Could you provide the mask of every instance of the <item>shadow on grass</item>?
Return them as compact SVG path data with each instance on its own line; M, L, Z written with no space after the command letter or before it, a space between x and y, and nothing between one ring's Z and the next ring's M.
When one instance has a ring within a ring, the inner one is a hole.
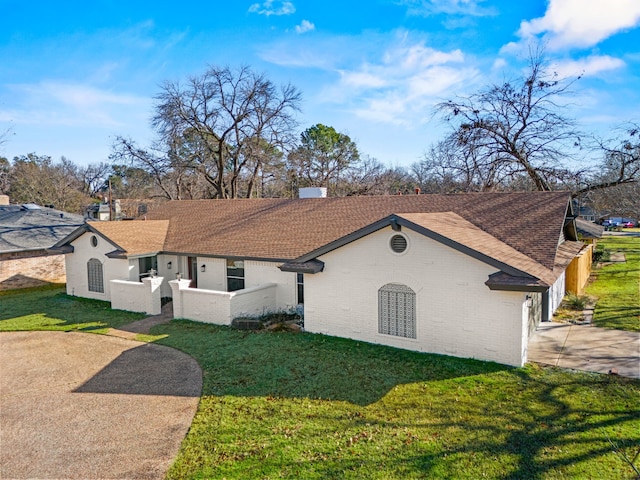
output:
M184 457L180 459L168 478L483 478L506 479L585 478L631 478L631 470L612 453L607 437L614 437L620 448L631 454L640 441L638 395L640 382L609 376L567 373L557 369L542 369L534 366L521 369L505 369L464 376L422 373L422 379L401 385L402 375L397 378L398 384L377 401L366 405L335 401L263 396L204 396L191 432L183 446ZM356 376L352 389L377 389L361 386ZM437 359L427 355L421 360L428 364ZM459 365L459 374L469 366Z
M428 380L452 378L506 370L511 367L494 363L414 352L345 339L314 334L286 332L250 332L174 319L171 323L154 327L151 333L168 335L157 342L181 350L197 359L204 372L203 395L260 396L325 399L346 401L359 405L366 405L376 402L397 385Z
M96 331L119 327L145 317L145 314L112 310L109 302L82 298L66 295L63 286L56 285L3 292L0 295L0 331L39 330L56 330L67 331L71 330Z

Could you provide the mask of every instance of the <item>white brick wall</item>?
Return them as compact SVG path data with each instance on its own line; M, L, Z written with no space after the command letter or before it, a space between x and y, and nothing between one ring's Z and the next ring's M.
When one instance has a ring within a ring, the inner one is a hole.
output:
M405 228L402 232L408 240L408 249L402 254L394 254L387 245L395 232L387 228L320 257L325 263L325 271L314 275L305 275L305 329L311 332L340 336L419 351L489 360L512 365L523 365L526 335L523 331L523 305L526 295L521 292L490 291L484 283L497 269ZM388 283L399 283L409 286L416 294L417 339L407 339L378 333L378 289Z
M90 243L90 238L95 234L88 232L72 242L74 253L65 255L65 259L67 275L67 294L71 295L108 301L111 299L110 292L110 280L117 279L130 280L130 265L127 259L111 259L105 256L117 247L98 236L98 244L94 248ZM104 286L104 293L88 291L87 268L87 262L92 258L96 258L103 264Z
M549 309L547 318L551 319L556 310L558 309L565 295L565 288L566 272L563 272L552 286L549 291L549 301L548 305Z
M161 305L160 286L163 281L162 277L147 277L142 279L143 282L119 280L110 280L111 302L112 308L136 312L144 312L150 315L157 315L161 313Z
M173 303L174 317L221 325L229 325L234 318L241 316L260 316L276 310L276 300L277 284L267 284L233 292L228 292L190 288L188 280L174 281L169 282L173 292Z
M245 273L245 289L271 284L276 284L275 310L286 311L296 308L296 273L283 272L278 269L279 263L272 262L244 261ZM198 271L198 289L213 290L223 292L227 291L226 259L205 257L197 257ZM161 255L158 259L158 276L165 276L169 280L175 279L175 265L182 262L186 268L186 262L174 256ZM167 272L166 267L167 261L172 261L172 270ZM172 296L169 292L165 291L163 286L163 296ZM201 271L201 265L205 265L205 272ZM181 275L186 279L186 270Z

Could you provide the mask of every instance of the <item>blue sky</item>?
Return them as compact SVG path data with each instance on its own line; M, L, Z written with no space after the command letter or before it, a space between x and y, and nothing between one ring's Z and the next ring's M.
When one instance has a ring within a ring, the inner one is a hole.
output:
M91 2L0 0L0 133L9 129L8 141L0 147L0 156L12 157L33 152L58 159L63 155L80 165L107 161L115 135L123 135L148 146L154 137L149 124L154 98L164 80L178 80L202 73L208 65L249 66L277 83L291 83L303 93L302 111L298 117L300 131L319 122L331 126L355 139L361 151L391 166L407 166L420 159L424 151L443 136L443 125L433 114L434 103L474 92L489 84L519 75L526 63L528 46L543 41L552 70L563 76L584 75L575 85L567 114L579 120L585 131L607 136L620 121L640 120L640 0L403 0L334 1L270 0L187 2L95 0Z

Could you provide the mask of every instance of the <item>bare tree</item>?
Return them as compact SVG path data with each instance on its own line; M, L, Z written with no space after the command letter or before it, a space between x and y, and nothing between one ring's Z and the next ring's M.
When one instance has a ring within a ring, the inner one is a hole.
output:
M10 171L10 183L9 194L15 203L34 203L42 205L52 205L62 210L77 213L82 213L84 206L89 203L89 198L82 193L82 186L77 177L77 167L69 160L64 157L58 163L54 163L49 156L39 156L34 153L14 158L12 167Z
M560 99L570 93L570 88L575 80L559 79L556 74L549 75L545 68L542 52L531 52L528 72L523 78L492 86L468 97L444 102L437 105L436 109L451 126L453 132L444 140L458 156L454 164L468 175L467 182L475 183L479 181L483 189L489 189L524 174L530 179L534 188L538 190L551 190L556 180L567 173L562 163L568 159L573 148L579 145L580 137L574 120L563 115Z
M146 171L155 184L159 191L159 195L171 200L176 200L188 198L192 198L188 193L193 191L193 182L188 168L178 156L174 150L165 151L158 147L144 149L138 146L133 140L123 137L117 137L112 147L112 153L109 159L116 164L125 164L136 168L140 168Z
M575 191L574 196L578 196L586 193L627 184L637 183L640 179L640 125L635 122L628 122L617 128L618 135L612 140L607 141L597 140L597 147L603 154L603 161L581 187Z
M81 192L90 197L95 197L104 186L111 172L111 165L110 164L103 162L96 164L91 164L84 167L75 167L75 175L81 187Z
M299 110L300 94L292 85L277 87L263 75L255 73L246 66L233 71L228 67L210 67L203 75L189 78L184 87L179 82L166 82L156 99L157 103L152 123L157 130L164 145L168 146L169 156L175 155L171 162L174 168L178 162L185 168L198 172L211 186L215 197L222 198L236 198L239 194L239 182L244 173L249 176L247 196L251 195L258 169L253 165L253 173L247 171L252 160L252 152L261 140L275 146L284 146L293 140L292 134L295 123L293 113Z

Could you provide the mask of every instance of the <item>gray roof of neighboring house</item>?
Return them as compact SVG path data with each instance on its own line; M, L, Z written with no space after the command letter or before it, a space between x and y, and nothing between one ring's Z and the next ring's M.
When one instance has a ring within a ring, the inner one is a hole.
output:
M22 205L0 205L0 253L36 250L49 248L68 235L85 222L82 216L32 204Z
M576 218L575 220L578 233L582 238L601 238L604 231L604 227L595 223L580 218Z

